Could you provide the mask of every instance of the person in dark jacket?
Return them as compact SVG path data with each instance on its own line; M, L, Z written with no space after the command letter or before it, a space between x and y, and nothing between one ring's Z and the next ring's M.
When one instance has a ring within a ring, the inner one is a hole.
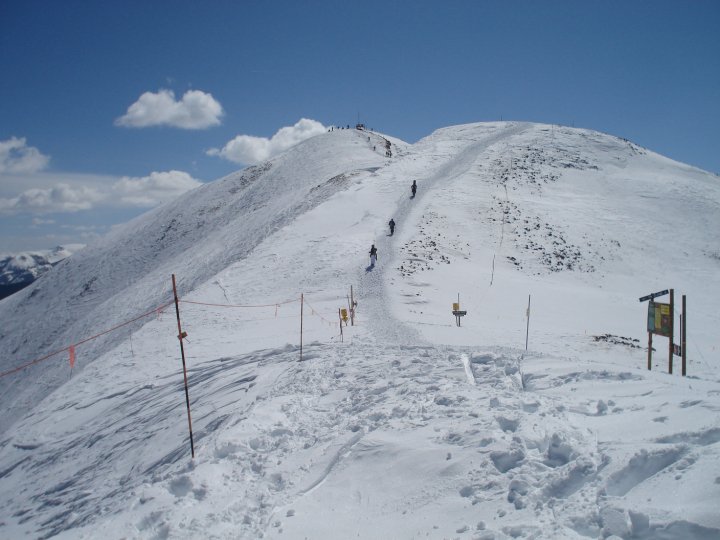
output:
M377 259L377 250L373 243L372 245L369 253L370 255L370 267L375 266Z
M417 187L416 182L417 181L413 180L413 183L411 187L412 194L412 198L414 198L416 194Z
M390 233L391 237L394 233L395 225L394 219L390 218L392 219L389 222Z

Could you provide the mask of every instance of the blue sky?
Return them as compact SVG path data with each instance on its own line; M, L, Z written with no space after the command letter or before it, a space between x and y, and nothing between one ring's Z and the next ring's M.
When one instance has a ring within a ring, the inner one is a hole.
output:
M512 120L544 122L594 129L624 137L664 155L715 172L720 172L720 2L716 1L373 1L134 1L115 2L0 0L0 252L41 249L64 243L87 243L118 224L202 182L208 182L272 154L330 125L354 124L358 119L376 129L412 143L443 126L479 121Z

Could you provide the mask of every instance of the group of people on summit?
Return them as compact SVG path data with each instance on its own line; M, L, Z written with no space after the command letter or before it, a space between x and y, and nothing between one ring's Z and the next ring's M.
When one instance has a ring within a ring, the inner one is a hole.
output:
M374 267L377 261L377 249L373 243L369 252L370 258L370 268ZM388 224L390 231L390 236L394 236L395 224L394 218L391 218ZM415 198L417 190L417 185L414 179L411 188L412 193L411 198Z

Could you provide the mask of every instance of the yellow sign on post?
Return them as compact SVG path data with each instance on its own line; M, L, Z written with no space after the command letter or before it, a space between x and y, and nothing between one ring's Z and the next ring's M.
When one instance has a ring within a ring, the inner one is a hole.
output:
M648 307L648 332L668 337L672 336L672 312L670 304L662 303L657 303L650 300Z
M341 317L344 322L347 322L348 318L348 316L347 309L343 308L341 310Z
M468 313L465 311L461 311L460 309L459 294L458 296L458 302L454 303L453 304L453 309L452 313L456 318L456 322L457 326L460 326L460 319L461 317L466 315Z

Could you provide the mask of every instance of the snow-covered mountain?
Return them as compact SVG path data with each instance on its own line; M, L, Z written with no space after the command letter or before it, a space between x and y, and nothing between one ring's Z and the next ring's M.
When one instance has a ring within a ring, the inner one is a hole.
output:
M670 160L616 137L591 131L538 124L490 123L444 128L413 145L367 131L340 130L310 139L277 158L201 187L133 221L71 257L28 288L0 302L0 335L2 408L0 452L0 535L5 537L112 538L590 538L716 538L720 533L720 398L718 312L720 285L720 181L717 176ZM667 287L687 296L688 377L667 374L669 340L656 336L653 371L647 371L646 305L637 298ZM196 457L192 460L170 275L178 279ZM350 287L358 304L356 325L338 328L338 310L347 306ZM458 298L467 315L457 327L451 309ZM367 252L374 242L379 252L378 266L368 267ZM76 367L68 364L69 346L74 345ZM386 227L391 216L398 225L392 237ZM418 196L410 198L411 181L417 180Z
M8 253L0 254L0 299L5 297L28 285L61 261L85 246L81 244L71 244L66 246L58 246L51 250L45 250L10 254Z

